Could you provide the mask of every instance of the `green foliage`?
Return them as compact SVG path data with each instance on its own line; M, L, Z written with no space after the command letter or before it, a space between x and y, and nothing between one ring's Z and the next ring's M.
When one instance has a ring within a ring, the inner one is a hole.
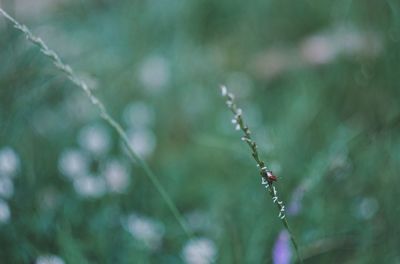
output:
M398 79L400 55L400 5L395 1L188 1L150 1L71 0L39 6L39 13L10 0L3 8L12 11L15 7L17 19L27 25L79 73L126 131L143 129L149 138L139 137L136 147L153 140L154 148L143 155L180 211L187 218L201 219L199 229L189 220L196 236L211 238L217 247L217 263L271 263L274 244L282 227L273 204L261 185L258 171L239 133L233 129L230 115L217 88L223 82L236 94L261 155L279 177L277 184L282 199L289 206L299 185L304 189L299 213L287 216L307 263L396 263L400 261L398 250L400 246L397 224L400 214L396 201L400 166L400 115ZM96 124L106 125L88 99L31 44L1 18L0 30L0 148L11 147L20 159L19 171L13 179L14 193L8 198L2 197L10 209L10 219L0 224L0 263L32 263L41 255L58 255L67 263L182 263L181 253L188 240L138 163L130 163L116 133L109 130L110 146L105 155L91 157L90 172L99 176L108 160L114 158L125 164L131 181L122 192L106 192L98 197L85 197L79 194L72 180L64 175L59 166L61 154L69 149L84 150L79 138L84 127ZM131 213L154 220L164 227L161 244L154 249L130 233L124 222ZM150 114L142 111L130 125L123 116L131 102L144 104Z

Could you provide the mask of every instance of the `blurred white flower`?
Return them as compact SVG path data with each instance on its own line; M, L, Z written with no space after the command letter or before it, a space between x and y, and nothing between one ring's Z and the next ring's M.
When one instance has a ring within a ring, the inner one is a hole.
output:
M369 31L364 31L347 25L344 27L340 26L336 26L314 34L306 36L296 47L282 45L278 48L272 47L261 53L257 54L250 62L250 69L261 78L268 80L285 73L291 70L301 68L307 66L318 66L331 63L341 56L349 57L354 56L370 57L371 58L378 56L383 49L383 44L382 39L377 33Z
M80 195L84 197L93 198L98 198L104 195L106 190L106 185L104 179L101 177L93 176L85 175L87 176L82 176L78 178L74 179L74 187L76 192Z
M300 54L304 61L310 64L323 64L330 63L340 55L352 56L353 55L359 55L369 57L374 57L378 55L382 49L382 42L378 35L371 32L360 31L348 26L344 27L339 27L312 35L303 40L300 46Z
M109 132L107 128L101 123L96 123L98 124L93 124L83 127L79 133L78 138L78 142L81 147L96 156L104 154L108 152L111 146L111 141Z
M18 171L20 168L20 160L18 156L14 150L10 147L4 147L0 149L0 176L4 176L11 177L15 176Z
M300 48L300 52L305 61L312 64L325 64L331 62L335 57L337 53L337 49L335 45L332 41L332 39L327 36L321 35L315 35L310 37L309 37L303 41Z
M65 263L63 259L61 257L54 255L42 255L44 256L39 256L36 260L35 264L63 264Z
M4 177L0 177L0 197L6 198L7 199L11 198L14 193L14 186L13 181L9 178Z
M207 264L212 263L216 260L217 250L214 242L207 238L195 238L189 240L184 247L182 251L182 256L186 264Z
M378 202L375 198L369 197L365 197L367 198L363 198L359 204L358 212L358 217L362 219L367 220L371 219L377 212L379 208L379 204Z
M130 214L127 218L124 223L126 230L134 237L138 240L145 244L148 248L154 250L160 247L161 245L165 230L161 222L143 216L139 216L135 214Z
M135 130L132 129L127 132L130 145L135 152L140 156L144 157L145 158L152 154L155 148L156 144L156 139L154 134L151 130L147 129L143 129Z
M6 201L0 199L0 223L4 223L8 222L11 216L10 208L9 207Z
M165 58L158 56L151 56L147 58L142 64L139 71L139 79L144 86L148 89L153 92L158 92L167 86L170 78L170 67L168 62Z
M126 124L130 127L140 128L149 126L153 124L154 122L155 115L154 113L154 109L152 108L147 104L143 102L132 102L126 106L123 112L123 119Z
M120 161L116 159L112 159L114 160L109 160L105 165L104 172L103 170L103 175L107 184L109 191L114 192L121 193L125 191L126 191L130 181L128 168Z
M82 151L78 149L67 149L61 153L58 163L58 167L61 173L65 176L72 179L83 175L87 174L89 167L89 159L86 154Z
M358 55L370 57L374 57L378 55L381 51L383 47L382 39L375 32L369 31L361 31L350 28L343 28L339 27L337 31L334 35L334 41L336 42L339 49L343 54L348 55Z

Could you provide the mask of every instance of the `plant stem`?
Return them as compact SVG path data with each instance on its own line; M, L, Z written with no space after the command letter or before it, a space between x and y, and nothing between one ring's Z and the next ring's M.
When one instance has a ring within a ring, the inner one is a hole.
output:
M128 137L121 126L109 113L102 102L94 95L86 83L78 77L74 71L68 64L64 63L56 52L49 48L45 42L40 38L36 36L30 31L28 27L20 23L12 17L1 8L0 9L0 13L9 21L13 24L15 28L23 33L28 40L40 48L40 52L50 59L57 69L64 73L71 82L84 91L84 92L92 104L97 108L102 119L104 119L117 133L122 140L128 151L128 155L132 162L136 162L143 170L145 174L150 180L165 202L168 208L176 219L183 230L188 237L192 237L192 232L188 227L183 217L170 197L156 176L145 161L136 153L130 145Z
M262 185L264 185L271 197L274 204L276 204L279 212L278 216L281 220L283 225L290 235L292 243L295 249L299 262L303 263L300 253L299 249L298 244L289 226L285 213L285 206L282 200L279 199L276 187L274 185L274 181L276 181L276 178L260 158L257 149L257 145L255 141L251 138L251 132L248 127L245 123L243 118L242 111L236 104L234 100L234 95L228 91L225 86L221 86L222 97L226 98L226 103L228 107L232 112L234 114L234 118L232 119L232 123L235 124L235 129L243 132L242 140L247 143L251 150L252 156L256 162L261 176L262 181Z

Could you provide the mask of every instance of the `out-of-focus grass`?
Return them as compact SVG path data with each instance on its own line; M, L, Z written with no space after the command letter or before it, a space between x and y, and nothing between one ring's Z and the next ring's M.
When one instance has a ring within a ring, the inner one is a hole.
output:
M271 251L281 227L273 207L259 183L257 172L245 146L231 126L229 114L217 89L221 82L227 83L237 94L263 155L281 178L278 183L285 202L290 203L292 194L300 184L307 186L299 215L289 217L307 263L395 263L400 261L397 223L400 217L396 204L400 151L399 124L400 116L398 78L400 55L400 7L396 1L295 1L224 1L117 1L67 1L49 6L38 16L15 15L28 25L94 85L95 91L117 119L126 125L122 117L125 107L132 102L143 102L154 114L154 119L145 129L146 133L154 133L155 148L146 158L182 212L187 215L196 211L206 219L196 234L214 240L218 250L218 263L271 263ZM98 122L97 114L80 91L74 87L33 47L2 20L0 27L0 147L11 146L20 157L20 170L14 181L14 195L7 200L11 213L10 220L0 225L0 258L8 263L32 262L41 254L57 254L69 263L99 262L120 263L177 263L186 239L154 189L137 166L131 165L131 183L123 194L108 193L98 198L84 198L76 192L71 182L57 169L61 153L68 148L80 148L77 138L83 126ZM123 228L120 220L132 212L149 216L161 222L166 229L162 244L157 250L150 250ZM104 158L124 156L117 137L112 134L112 147ZM102 160L92 163L95 172Z

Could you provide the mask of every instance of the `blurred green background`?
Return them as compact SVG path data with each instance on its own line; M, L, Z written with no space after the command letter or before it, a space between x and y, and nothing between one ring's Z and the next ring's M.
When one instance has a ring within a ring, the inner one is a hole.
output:
M150 165L195 233L196 238L188 240L141 168L128 160L117 135L100 117L87 98L32 45L4 19L0 20L0 262L5 263L229 263L295 263L296 259L281 231L282 227L270 198L261 185L257 169L248 149L231 123L231 115L220 95L219 84L225 83L236 96L265 161L280 178L276 186L288 209L288 219L296 236L306 263L400 263L400 208L396 202L400 185L400 90L398 86L400 67L400 4L397 0L336 1L218 0L187 1L171 0L122 1L100 0L1 0L1 7L27 25L80 74L128 133L132 146Z

